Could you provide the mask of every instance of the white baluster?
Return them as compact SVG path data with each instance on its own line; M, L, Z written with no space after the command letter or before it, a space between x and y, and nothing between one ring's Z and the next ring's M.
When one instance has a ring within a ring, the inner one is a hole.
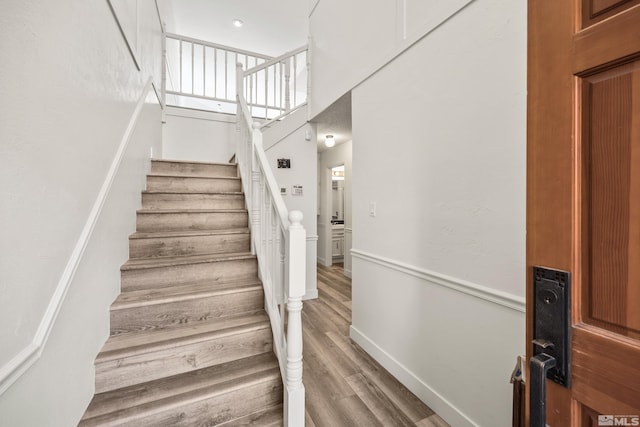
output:
M290 100L290 89L291 67L291 58L287 58L285 62L285 111L289 111L291 107Z
M302 307L302 298L305 292L306 260L305 250L306 244L306 232L301 223L304 215L299 211L290 211L289 216L290 224L288 232L288 295L287 308L288 314L287 337L287 363L284 408L285 426L297 427L304 426L305 418L305 389L302 381L303 367L302 357L303 343L301 315Z
M252 175L253 186L252 187L252 196L251 215L253 227L252 230L252 234L254 237L255 251L258 251L260 247L261 231L260 224L261 220L260 215L260 211L262 204L262 188L263 176L261 173L255 150L255 141L259 138L261 138L260 123L255 122L251 125L254 127L250 131L252 135L250 139L251 147L247 147L249 151L248 155L251 160L250 164Z
M240 94L244 94L243 89L244 80L243 77L244 74L243 69L243 64L237 61L236 66L236 93L237 107L238 111L241 111L241 108L238 97Z

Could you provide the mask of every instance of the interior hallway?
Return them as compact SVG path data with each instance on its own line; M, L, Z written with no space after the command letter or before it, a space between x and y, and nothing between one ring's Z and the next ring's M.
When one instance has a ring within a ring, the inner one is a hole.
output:
M349 338L349 327L351 323L351 280L343 275L343 264L335 264L331 267L318 266L317 280L319 299L305 301L302 314L304 346L304 381L306 389L306 425L319 427L390 426L449 427L444 421L394 378Z

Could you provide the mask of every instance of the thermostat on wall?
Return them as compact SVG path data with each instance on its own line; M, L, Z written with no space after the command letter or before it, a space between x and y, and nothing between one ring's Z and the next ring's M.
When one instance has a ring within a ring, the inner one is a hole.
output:
M291 166L290 159L287 159L283 158L281 159L277 159L277 167L280 168L290 168Z

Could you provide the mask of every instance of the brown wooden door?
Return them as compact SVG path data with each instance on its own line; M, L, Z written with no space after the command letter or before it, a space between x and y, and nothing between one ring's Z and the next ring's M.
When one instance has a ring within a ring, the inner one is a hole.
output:
M547 380L547 424L552 427L567 427L609 425L636 425L633 417L619 417L607 422L598 415L640 416L640 0L529 0L528 57L527 286L527 357L532 355L533 266L543 266L570 271L572 280L571 329L571 383L568 389Z

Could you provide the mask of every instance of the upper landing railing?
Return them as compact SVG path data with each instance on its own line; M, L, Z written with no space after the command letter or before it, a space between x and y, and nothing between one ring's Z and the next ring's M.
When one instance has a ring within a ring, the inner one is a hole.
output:
M303 46L251 68L247 69L242 62L238 62L237 67L243 69L243 84L242 88L244 96L252 116L274 120L286 115L301 106L306 104L307 98L307 47Z
M188 37L167 33L165 41L165 102L169 105L235 114L237 110L236 95L238 84L236 67L239 63L244 71L243 86L244 96L252 116L259 119L277 119L307 102L307 50L306 45L276 58L249 51L234 48Z

